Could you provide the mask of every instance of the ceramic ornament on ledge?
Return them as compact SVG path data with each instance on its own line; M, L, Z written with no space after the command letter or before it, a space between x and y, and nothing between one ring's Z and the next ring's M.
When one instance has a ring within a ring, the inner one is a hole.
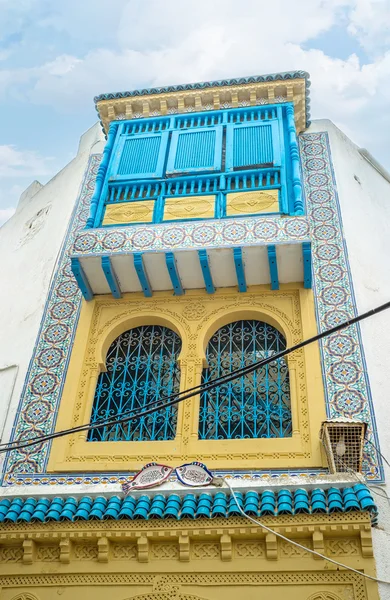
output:
M214 477L204 464L199 462L193 462L191 463L185 464L178 467L175 470L177 477L181 483L187 486L194 487L213 485L221 486L223 482L222 478Z
M146 465L134 476L132 480L122 485L122 490L127 494L133 490L137 490L146 489L159 486L167 480L172 472L173 468L169 466L155 463L150 463Z

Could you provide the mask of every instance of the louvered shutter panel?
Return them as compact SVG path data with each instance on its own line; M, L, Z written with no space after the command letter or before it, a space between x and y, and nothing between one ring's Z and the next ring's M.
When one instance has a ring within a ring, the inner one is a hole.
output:
M214 171L221 169L222 147L222 127L209 128L180 131L174 131L172 134L171 146L167 166L167 173L176 173Z
M112 171L112 178L117 180L120 179L144 179L145 178L162 177L168 136L166 132L147 135L139 135L123 136L119 143Z
M277 122L273 121L265 123L241 123L228 126L227 135L226 169L230 170L270 165L279 166L281 161L280 152L279 131Z

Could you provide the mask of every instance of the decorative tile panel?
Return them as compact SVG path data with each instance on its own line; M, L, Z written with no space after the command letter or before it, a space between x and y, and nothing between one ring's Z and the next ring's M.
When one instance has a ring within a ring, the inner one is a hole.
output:
M318 330L323 331L357 315L356 303L345 243L340 208L327 133L304 134L300 136L300 147L308 216L310 220L313 258L313 287L315 296ZM383 469L380 456L373 444L379 449L379 444L369 382L359 324L356 324L338 333L324 339L320 344L327 412L330 418L344 417L358 419L368 424L367 438L372 444L366 441L363 466L367 479L373 481L383 481Z
M297 243L309 240L309 224L307 217L275 217L261 218L253 217L239 219L211 220L206 223L200 221L192 223L185 222L146 226L122 227L106 229L102 228L79 232L74 241L72 252L72 256L81 257L88 255L99 255L109 253L113 255L131 252L167 251L172 250L199 248L216 248L249 245L263 245L283 243Z

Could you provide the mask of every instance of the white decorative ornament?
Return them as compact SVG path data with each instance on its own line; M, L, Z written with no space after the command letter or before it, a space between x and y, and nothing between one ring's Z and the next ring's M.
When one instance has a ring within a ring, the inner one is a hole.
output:
M165 482L169 477L173 469L172 467L155 463L149 463L142 468L133 478L132 480L122 485L122 490L127 494L133 490L140 489L145 489L158 486Z
M203 463L197 462L193 462L191 463L182 465L176 468L175 471L178 478L181 483L188 486L194 487L210 485L213 482L214 478L212 474Z

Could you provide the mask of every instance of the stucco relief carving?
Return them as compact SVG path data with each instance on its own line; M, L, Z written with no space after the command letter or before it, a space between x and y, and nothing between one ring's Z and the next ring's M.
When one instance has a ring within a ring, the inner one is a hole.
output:
M341 600L340 597L332 593L325 591L324 592L320 592L310 596L307 600Z
M275 598L284 597L288 585L297 597L297 593L307 600L341 600L345 598L349 600L368 600L365 584L362 577L353 573L341 572L295 571L297 572L231 573L173 573L168 576L156 578L153 574L132 573L122 574L65 574L51 573L34 575L34 585L44 587L48 586L75 585L105 585L109 586L122 585L130 586L135 585L149 586L153 589L148 593L133 595L128 595L122 600L207 600L210 596L216 598L214 586L233 586L245 594L245 586L256 586L259 595L263 594L262 586L270 586L274 588L273 594ZM23 587L31 585L31 575L9 575L1 577L1 584L4 590L8 587ZM27 592L20 592L11 600L38 600L38 597ZM185 589L188 585L200 587L207 586L207 591L201 590L200 595L189 593ZM325 588L343 587L343 598ZM306 586L321 586L322 590L311 594Z
M22 593L15 596L11 599L13 600L38 600L37 596L27 593Z

